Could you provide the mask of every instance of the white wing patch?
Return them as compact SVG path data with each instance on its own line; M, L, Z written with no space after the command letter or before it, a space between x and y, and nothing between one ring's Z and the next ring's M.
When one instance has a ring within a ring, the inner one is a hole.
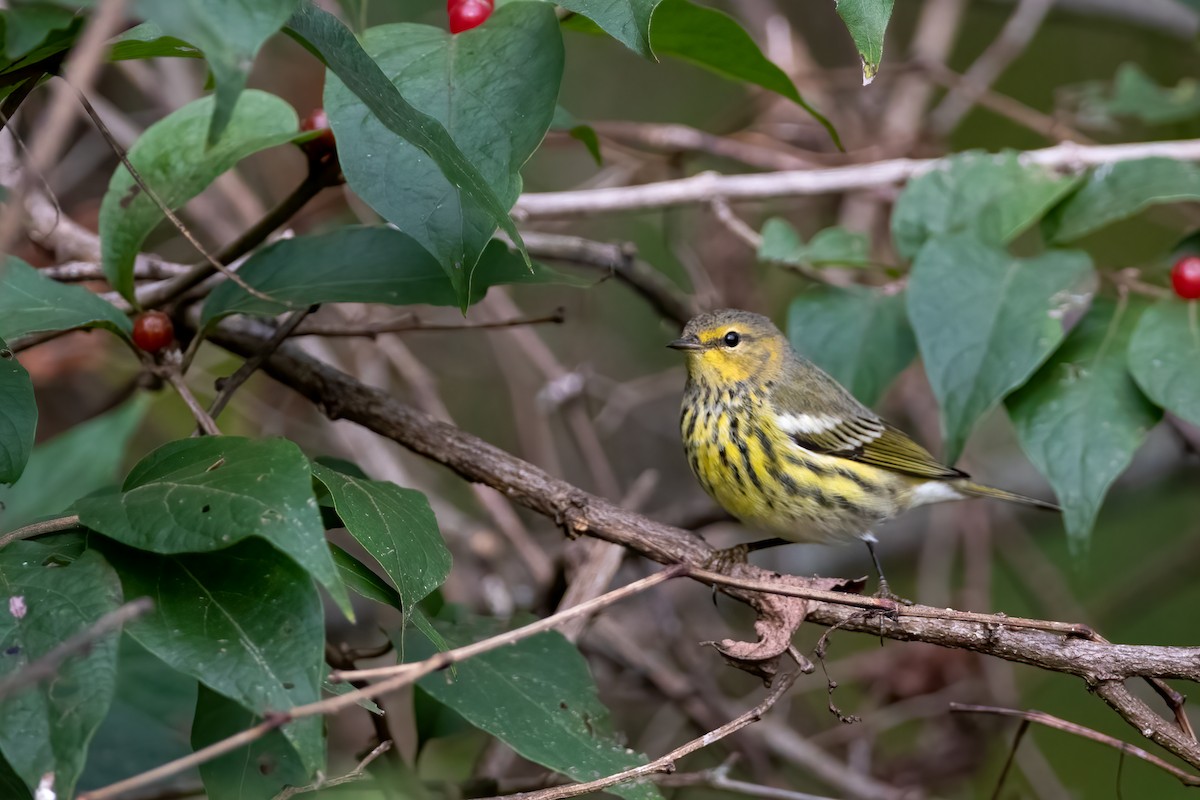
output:
M965 496L945 481L927 481L914 488L912 496L912 507L934 503L964 499Z
M841 424L842 420L833 416L822 414L814 414L800 413L796 414L777 414L777 424L784 433L791 435L797 434L816 435L829 431Z

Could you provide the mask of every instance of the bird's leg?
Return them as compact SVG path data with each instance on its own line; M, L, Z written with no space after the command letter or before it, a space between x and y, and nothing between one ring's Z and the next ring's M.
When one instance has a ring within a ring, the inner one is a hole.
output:
M874 535L869 532L861 537L866 545L879 579L878 584L878 589L874 596L883 599L891 600L904 605L913 605L913 601L895 594L891 591L875 549L876 539Z
M779 537L775 537L737 545L727 548L714 551L703 563L703 568L723 573L730 566L741 563L746 563L750 553L791 543L790 541Z

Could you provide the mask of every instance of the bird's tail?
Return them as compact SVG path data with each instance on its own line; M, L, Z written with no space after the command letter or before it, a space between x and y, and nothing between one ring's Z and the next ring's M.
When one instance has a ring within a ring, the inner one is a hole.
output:
M1061 511L1060 507L1056 504L965 480L954 487L967 496L992 498L1030 506L1049 511Z

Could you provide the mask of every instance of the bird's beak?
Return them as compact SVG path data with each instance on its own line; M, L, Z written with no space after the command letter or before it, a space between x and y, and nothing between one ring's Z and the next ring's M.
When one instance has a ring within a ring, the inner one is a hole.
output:
M703 349L703 346L697 337L692 336L678 339L668 344L667 347L673 349L683 351L697 351Z

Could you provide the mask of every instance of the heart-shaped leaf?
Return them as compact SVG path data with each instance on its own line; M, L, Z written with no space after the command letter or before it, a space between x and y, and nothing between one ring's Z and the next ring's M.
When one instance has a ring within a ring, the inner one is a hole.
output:
M930 383L941 409L946 461L955 462L974 424L1007 394L1026 381L1064 338L1064 318L1089 301L1095 280L1089 256L1080 251L1051 251L1030 259L1018 259L969 235L932 239L922 249L913 264L908 289L908 311Z
M506 210L518 197L522 186L519 170L543 138L554 114L563 67L562 41L553 7L545 3L515 3L499 7L484 26L455 35L437 28L409 23L378 26L367 30L362 44L389 80L411 105L442 124L462 153L474 166ZM436 161L428 159L410 136L406 138L385 124L337 70L331 70L326 83L325 103L349 185L373 208L435 256L450 277L462 307L468 305L473 270L497 225L494 210L460 189L466 184L448 179Z

